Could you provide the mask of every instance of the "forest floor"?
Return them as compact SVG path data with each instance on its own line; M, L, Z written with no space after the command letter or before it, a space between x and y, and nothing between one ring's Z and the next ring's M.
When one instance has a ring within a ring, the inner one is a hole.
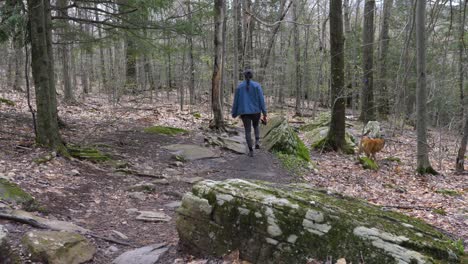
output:
M120 162L129 165L132 170L146 172L141 175L124 174L108 163L95 164L84 161L72 160L56 157L47 162L39 164L33 161L51 154L48 150L34 146L33 130L31 126L31 118L23 95L4 93L0 95L15 102L14 106L0 105L0 177L8 178L32 194L46 209L45 215L50 218L72 222L88 229L101 236L112 237L116 230L126 235L131 246L116 245L99 239L91 239L98 249L92 263L109 263L119 255L130 249L156 243L166 243L169 248L160 263L204 263L203 256L193 257L179 250L177 233L175 227L175 207L184 193L189 191L194 181L200 178L218 180L233 178L255 179L285 183L292 182L305 182L350 196L362 198L372 203L388 207L422 219L457 239L461 239L467 248L468 238L468 176L455 174L453 170L459 134L444 130L430 131L431 161L440 174L435 176L420 176L415 173L415 163L416 135L411 128L395 128L389 123L382 124L386 130L387 144L383 151L377 154L380 167L378 171L363 170L353 155L312 151L311 157L316 169L300 176L293 175L284 169L273 154L261 150L252 158L225 150L213 149L218 157L188 162L177 162L163 146L182 143L203 145L210 117L206 102L200 107L183 111L178 111L178 104L166 99L151 104L138 98L127 98L115 106L109 105L104 97L93 96L73 105L59 106L59 115L68 126L61 131L66 142L82 145L94 145ZM191 132L174 136L144 133L143 128L156 125L185 128ZM172 218L167 222L145 222L136 219L137 211L163 212ZM19 253L19 238L32 227L16 223L0 220L16 238ZM151 182L158 181L151 192L137 192L130 187L143 182ZM351 132L357 135L361 126L350 118ZM293 125L308 122L308 118L294 119L285 111ZM229 119L229 123L240 128L238 121ZM401 161L390 161L384 157L395 157ZM23 253L23 261L28 262L28 255ZM149 177L149 174L166 180L162 180ZM192 112L202 113L199 118Z

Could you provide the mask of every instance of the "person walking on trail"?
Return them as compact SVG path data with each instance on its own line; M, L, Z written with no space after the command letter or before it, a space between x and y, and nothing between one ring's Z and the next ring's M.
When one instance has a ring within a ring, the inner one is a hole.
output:
M253 74L252 70L246 70L244 73L245 80L239 84L236 90L232 110L232 117L235 118L239 115L243 122L246 140L249 150L249 156L253 158L253 147L251 135L251 129L253 125L255 136L255 148L259 150L260 138L259 123L261 115L263 113L263 118L262 122L266 123L267 117L267 113L262 89L260 84L251 80L253 78Z

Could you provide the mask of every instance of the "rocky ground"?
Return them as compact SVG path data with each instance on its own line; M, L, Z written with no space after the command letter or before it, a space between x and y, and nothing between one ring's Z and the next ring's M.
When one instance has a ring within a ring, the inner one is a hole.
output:
M424 220L466 243L468 238L467 201L467 175L455 175L452 170L457 136L445 131L431 131L432 162L441 175L420 177L414 173L414 153L415 139L414 130L386 128L393 132L384 151L379 154L380 171L367 171L354 161L356 157L342 154L314 152L310 153L316 168L301 176L289 174L273 154L259 150L253 158L215 147L206 147L208 158L180 161L179 153L163 148L175 144L205 145L205 137L210 134L206 129L210 118L208 110L201 107L184 111L177 110L176 104L158 102L151 104L142 100L129 99L116 106L109 106L104 99L96 97L87 98L84 102L70 106L60 106L60 115L68 126L61 131L65 140L74 144L94 146L112 157L113 162L97 163L53 157L47 162L34 162L52 154L47 150L34 146L33 131L25 100L17 95L3 94L15 102L15 106L0 105L0 176L11 180L33 195L45 210L37 214L46 218L71 222L91 231L95 236L86 236L97 249L91 263L109 263L128 250L156 244L161 256L160 263L204 263L205 256L192 256L180 250L175 225L175 211L184 193L188 191L194 183L202 179L219 180L233 178L264 180L282 183L295 182L305 182L401 211ZM0 220L0 225L6 227L16 250L24 263L30 263L29 256L22 247L19 239L33 227L12 221ZM156 125L164 125L188 129L188 133L173 135L146 133L143 128ZM294 124L307 123L307 119L290 119ZM385 157L398 157L400 162L384 160ZM357 122L353 130L358 135ZM113 238L113 243L101 238ZM236 127L235 120L229 120Z

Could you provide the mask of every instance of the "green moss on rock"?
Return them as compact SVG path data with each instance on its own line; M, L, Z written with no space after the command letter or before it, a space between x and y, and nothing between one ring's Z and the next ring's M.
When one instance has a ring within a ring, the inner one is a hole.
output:
M111 160L111 157L108 155L95 148L89 147L84 147L72 145L68 145L67 148L70 155L75 158L83 160L88 160L94 162L103 162Z
M29 211L36 210L39 206L33 197L22 189L18 185L0 177L0 200L10 203L21 205L22 208Z
M310 161L310 154L308 149L299 137L292 127L291 128L285 118L281 117L275 117L270 120L267 126L264 126L261 131L262 135L262 144L267 150L295 156L305 161Z
M12 101L8 99L0 97L0 103L7 104L5 105L11 106L15 106L15 103Z
M438 189L434 192L441 194L449 196L459 196L463 194L464 193L456 190L446 189Z
M367 157L359 157L359 161L362 165L364 169L374 170L378 170L379 168L378 164L373 160Z
M254 263L304 263L310 258L324 260L331 257L335 259L344 257L348 262L359 263L363 258L368 263L460 263L460 251L453 240L422 221L399 213L385 210L360 200L308 187L303 184L285 185L256 181L255 182L235 179L220 182L207 180L199 183L193 187L193 191L185 196L178 210L177 228L180 238L180 242L195 251L221 256L232 250L239 249L244 259Z
M148 127L144 129L145 134L146 133L155 134L174 135L187 132L189 131L179 128L163 126L151 126L153 127Z

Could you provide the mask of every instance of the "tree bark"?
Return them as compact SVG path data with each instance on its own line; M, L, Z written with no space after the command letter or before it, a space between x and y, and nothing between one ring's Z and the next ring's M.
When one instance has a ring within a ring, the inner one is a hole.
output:
M222 87L222 75L223 67L222 69L223 61L223 36L225 9L225 0L215 0L214 9L214 61L213 65L212 86L212 100L211 100L214 117L212 125L212 128L218 130L224 130L224 121L222 109L222 96L221 91Z
M387 84L387 56L389 44L389 24L391 15L391 11L393 4L393 0L385 0L384 2L382 22L380 35L379 40L378 70L378 76L377 87L379 88L378 107L378 113L381 118L386 119L389 114L390 109L389 100L389 96Z
M189 76L190 74L189 83L189 101L190 105L194 105L195 103L195 68L194 61L193 42L193 38L192 33L194 32L190 32L191 34L190 33L188 37L189 51ZM188 19L192 24L192 16L191 11L192 13L191 6L191 1L189 0L187 2L188 15Z
M64 103L70 103L74 101L74 97L72 89L72 85L70 73L70 55L68 43L67 44L68 38L67 36L68 32L68 20L61 20L61 24L60 35L61 33L60 39L61 43L59 47L61 57L62 67L62 80L64 95ZM58 11L59 15L63 17L68 17L67 0L57 0Z
M48 0L28 0L28 8L31 44L32 52L32 72L34 80L35 88L37 111L37 135L36 139L37 143L55 149L60 153L66 155L67 153L59 133L54 73L53 57L51 24L50 3Z
M295 67L295 90L296 94L295 113L296 116L302 116L302 95L301 70L302 72L301 65L300 45L299 40L299 31L297 21L298 23L298 9L299 1L297 0L293 2L293 21L295 22L293 25L293 43L294 47Z
M366 0L364 10L363 44L363 83L362 90L361 107L361 111L360 120L366 123L370 121L375 119L374 109L373 86L373 60L374 24L375 0Z
M330 37L331 75L331 99L332 109L330 127L327 137L328 146L334 150L346 150L345 133L345 113L344 84L344 45L343 28L342 5L342 0L330 0Z
M416 20L415 18L416 26L416 44L417 66L417 94L416 98L417 112L417 170L420 174L425 174L427 173L436 174L436 172L431 166L428 154L429 152L427 142L427 128L426 91L426 41L425 30L426 0L417 0L416 7Z
M457 157L456 162L456 171L460 172L464 171L464 162L467 144L468 138L468 116L465 112L466 103L464 96L464 55L465 45L464 40L465 30L464 30L466 19L466 11L467 1L465 0L464 5L460 5L460 26L459 47L459 78L460 100L462 114L465 120L464 130L463 135Z

